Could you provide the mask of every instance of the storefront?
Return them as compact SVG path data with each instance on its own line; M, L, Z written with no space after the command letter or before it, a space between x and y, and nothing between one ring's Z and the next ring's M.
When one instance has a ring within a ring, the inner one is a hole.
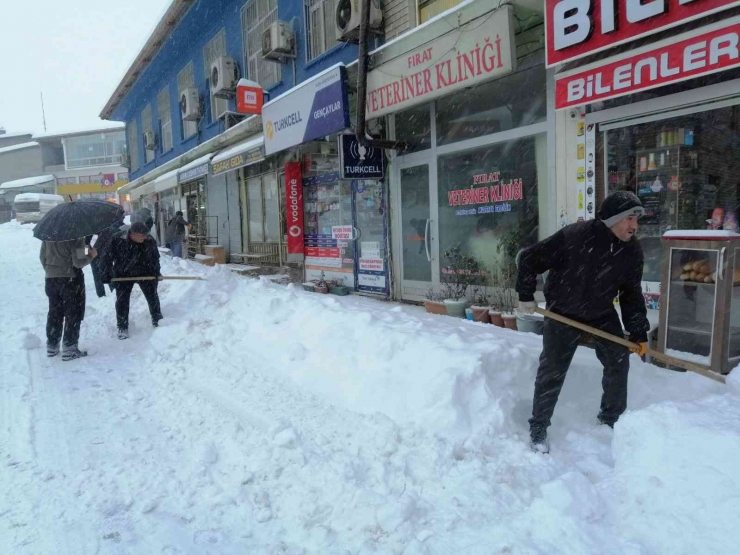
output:
M686 24L702 16L702 4L680 6L671 14L673 25L685 24L677 30L665 32L641 47L587 64L556 76L556 109L577 111L583 119L583 151L579 150L578 195L593 196L593 201L580 205L580 218L592 218L601 200L613 191L626 190L639 195L647 212L640 220L639 236L645 256L643 290L648 308L659 309L662 253L661 237L668 231L720 229L738 231L738 211L740 207L740 185L735 167L740 144L740 77L738 45L740 18L720 13ZM663 30L667 12L651 19L650 32ZM630 40L630 31L641 24L625 22L621 22L621 32ZM567 59L567 49L558 54L551 44L548 53L551 59ZM718 11L732 7L733 2L716 2ZM578 45L580 51L588 52L589 40Z
M369 73L368 84L370 104L368 116L390 114L395 139L407 142L410 148L393 158L391 191L395 297L420 301L431 291L440 292L446 279L446 252L454 246L464 254L473 255L483 268L482 277L487 286L512 287L513 283L501 283L501 268L511 267L518 248L534 243L548 233L540 223L546 217L548 196L544 192L548 172L546 78L543 51L527 47L545 32L541 24L518 34L512 6L495 9L481 2L460 7L457 15L461 25L451 30L448 24L436 39L424 41L409 39L411 45L423 42L423 46L399 51Z

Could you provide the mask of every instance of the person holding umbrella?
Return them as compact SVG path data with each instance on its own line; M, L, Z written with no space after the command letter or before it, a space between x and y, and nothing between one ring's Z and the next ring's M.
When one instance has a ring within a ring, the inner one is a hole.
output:
M40 252L40 261L45 272L45 291L49 301L46 330L47 336L47 356L52 357L59 355L61 342L62 361L68 361L87 356L87 352L79 349L78 344L81 324L85 313L85 287L82 269L98 256L95 248L89 248L86 253L86 238L97 233L122 217L123 209L119 205L103 201L83 200L65 203L55 207L44 216L34 229L34 236L42 241Z
M115 235L103 254L102 261L104 283L110 283L113 278L160 278L160 258L156 240L149 235L149 230L145 222L134 222L130 228ZM118 338L122 340L129 338L129 316L130 298L134 285L138 284L148 303L153 326L157 327L162 317L160 303L157 291L158 279L130 279L116 282L116 307Z

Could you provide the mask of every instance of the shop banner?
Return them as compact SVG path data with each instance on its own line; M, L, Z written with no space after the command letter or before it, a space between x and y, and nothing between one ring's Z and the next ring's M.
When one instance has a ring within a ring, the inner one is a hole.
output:
M218 156L213 159L212 166L214 176L246 166L257 163L265 159L265 150L263 146L258 147L247 150L223 160L217 160Z
M205 163L195 167L179 173L179 182L182 183L207 175L209 170L209 163L205 161Z
M340 143L339 148L340 157L341 177L344 179L382 179L384 176L384 150L371 147L367 148L362 146L354 135L340 134L339 139Z
M302 171L300 162L287 162L285 166L286 200L286 212L288 243L287 246L287 254L288 262L302 262L304 254L304 220L303 197Z
M503 6L487 15L458 27L454 27L450 32L400 56L378 66L367 74L367 103L366 114L369 119L404 110L461 89L467 88L512 72L515 68L516 59L513 26L513 11L511 6Z
M570 61L677 26L696 19L740 5L738 0L640 0L545 0L546 38L546 63L548 67Z
M309 141L341 131L350 126L348 97L345 66L340 64L306 81L263 106L262 115L266 154L269 155Z
M556 109L563 109L646 90L733 68L740 65L740 17L735 17L700 29L688 32L673 38L639 49L628 55L620 55L562 75L556 79Z

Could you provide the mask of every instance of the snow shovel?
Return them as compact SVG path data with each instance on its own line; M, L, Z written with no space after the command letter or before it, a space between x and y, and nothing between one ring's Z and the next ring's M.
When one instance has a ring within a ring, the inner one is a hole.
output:
M629 348L639 349L640 345L619 337L552 312L538 307L534 311L544 316L613 342ZM713 380L725 384L725 377L697 364L672 357L658 351L648 348L646 354L671 366L678 367L696 373Z
M194 276L143 276L139 277L112 278L110 282L142 281L151 280L200 280L205 281L205 279L200 277Z

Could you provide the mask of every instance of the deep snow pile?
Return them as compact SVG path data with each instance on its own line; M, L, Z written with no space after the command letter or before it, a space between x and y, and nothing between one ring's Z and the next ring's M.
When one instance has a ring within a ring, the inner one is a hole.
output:
M117 341L112 296L97 300L87 272L88 308L80 342L91 351L87 359L66 363L44 358L45 297L36 241L28 226L0 225L0 419L0 554L158 553L485 554L496 553L736 553L735 515L740 508L740 402L738 378L727 388L703 378L654 368L633 357L629 410L613 430L595 425L600 396L600 368L592 351L581 349L576 355L551 428L552 453L547 457L529 452L526 437L540 338L444 317L428 316L417 308L362 299L320 296L180 261L163 260L164 275L203 275L207 282L163 282L159 286L165 320L153 331L142 295L136 290L132 300L131 339Z

